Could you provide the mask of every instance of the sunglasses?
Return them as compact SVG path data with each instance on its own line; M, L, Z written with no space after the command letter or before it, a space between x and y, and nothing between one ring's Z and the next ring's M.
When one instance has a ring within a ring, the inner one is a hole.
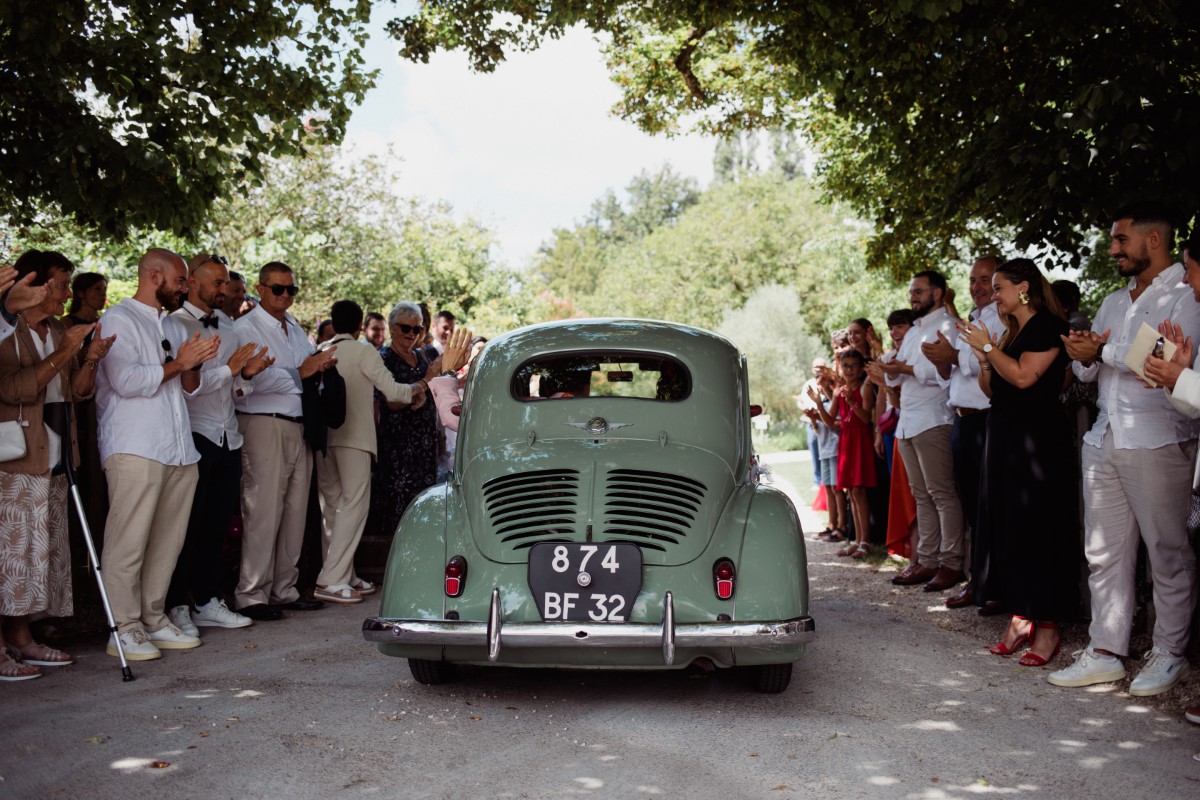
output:
M161 345L166 354L164 361L164 365L174 360L174 356L170 355L171 347L171 343L165 338L161 341Z
M229 262L227 258L223 256L212 254L208 258L206 263L209 262L217 263L224 266L229 267Z
M402 334L420 334L424 329L422 325L412 326L401 323L393 323L399 329Z
M271 290L274 295L278 297L284 295L285 293L289 296L294 297L298 292L298 287L295 285L264 285L262 286Z

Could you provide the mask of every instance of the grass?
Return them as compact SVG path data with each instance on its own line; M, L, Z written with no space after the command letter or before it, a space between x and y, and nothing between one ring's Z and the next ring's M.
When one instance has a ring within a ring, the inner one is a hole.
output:
M753 443L758 452L788 452L807 448L807 428L802 424L779 423L773 425L766 431L761 432L756 430L752 432Z

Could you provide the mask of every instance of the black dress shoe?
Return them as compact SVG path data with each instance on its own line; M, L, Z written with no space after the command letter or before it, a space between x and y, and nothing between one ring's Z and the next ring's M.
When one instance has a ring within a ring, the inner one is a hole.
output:
M257 603L242 607L236 610L236 612L256 621L267 621L278 620L282 618L282 613L279 609L267 604Z
M273 607L278 610L301 611L308 611L317 610L322 608L327 604L322 600L300 598L292 602L280 604Z

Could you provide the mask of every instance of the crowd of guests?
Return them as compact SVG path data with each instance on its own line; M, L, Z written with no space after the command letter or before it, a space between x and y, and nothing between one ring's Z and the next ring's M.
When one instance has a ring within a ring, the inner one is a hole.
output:
M1049 665L1061 648L1059 625L1083 615L1082 567L1085 563L1090 642L1068 665L1046 676L1056 686L1081 687L1124 679L1135 610L1138 552L1144 543L1153 589L1153 642L1129 688L1133 696L1167 693L1191 669L1185 654L1197 607L1195 533L1187 525L1190 510L1200 528L1199 466L1196 457L1200 412L1200 381L1192 363L1200 326L1200 230L1183 244L1176 262L1171 215L1154 203L1119 210L1112 224L1110 253L1127 284L1104 299L1093 323L1079 310L1079 288L1067 280L1050 283L1031 259L978 258L969 269L970 313L960 316L944 274L921 271L909 283L909 308L890 313L886 324L895 348L886 352L870 321L858 318L833 336L834 369L819 358L799 401L811 425L810 451L829 517L820 539L849 542L837 555L862 558L870 552L872 538L909 563L891 579L894 584L942 593L949 608L976 607L981 615L1010 614L1006 631L990 652L1033 668ZM1200 723L1200 708L1190 708L1187 718Z
M11 267L0 267L0 487L7 501L0 505L0 681L25 681L74 662L72 655L35 640L31 621L74 613L68 482L79 488L79 512L96 542L114 625L106 652L135 662L161 658L162 651L200 647L202 627L238 628L335 603L358 604L377 588L354 571L355 555L374 504L384 531L393 531L408 503L434 482L453 454L454 406L471 356L483 346L445 310L431 320L424 305L399 301L385 318L349 300L337 301L311 338L289 311L300 289L294 269L279 261L261 267L254 295L222 256L202 252L189 261L168 250L152 249L139 260L136 294L108 308L104 275L76 272L71 261L58 252L29 250ZM314 591L302 595L298 583L310 489L315 483L320 504L320 570ZM229 541L240 523L240 551L230 564ZM448 400L433 401L432 382Z

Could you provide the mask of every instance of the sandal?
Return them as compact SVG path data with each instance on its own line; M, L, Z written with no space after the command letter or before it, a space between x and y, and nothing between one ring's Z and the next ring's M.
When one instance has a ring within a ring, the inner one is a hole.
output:
M350 586L346 584L337 584L324 587L317 586L313 593L313 598L336 604L355 604L363 602L363 598Z
M856 546L850 556L856 559L862 559L870 554L870 546L864 543Z
M38 667L20 662L12 658L5 648L0 650L0 681L20 681L33 679L41 677L42 673Z
M356 577L351 580L349 586L360 596L368 596L378 592L378 587L370 582L360 578Z
M845 547L838 549L834 554L840 557L844 557L853 556L857 549L855 544L853 543Z
M26 645L18 648L9 645L10 651L15 650L19 655L19 660L26 664L36 666L48 666L52 667L72 665L75 659L70 655L47 645L33 641Z
M1043 667L1055 658L1058 654L1061 647L1061 637L1048 658L1033 652L1032 649L1019 659L1018 663L1023 666L1030 667ZM1043 622L1041 626L1045 629L1057 629L1057 625L1053 623ZM1033 642L1033 634L1037 627L1035 623L1031 628L1029 643L1032 648Z
M826 527L823 531L813 534L811 538L815 540L829 541L827 537L832 534L832 528Z

